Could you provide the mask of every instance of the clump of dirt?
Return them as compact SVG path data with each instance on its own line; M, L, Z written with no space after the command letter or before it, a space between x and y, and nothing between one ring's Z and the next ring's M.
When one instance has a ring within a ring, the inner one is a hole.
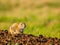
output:
M29 34L19 34L13 35L9 34L7 30L2 31L4 30L0 30L0 45L16 45L14 44L21 45L60 45L60 39L57 38L45 37L43 35L35 36L31 34L27 35Z

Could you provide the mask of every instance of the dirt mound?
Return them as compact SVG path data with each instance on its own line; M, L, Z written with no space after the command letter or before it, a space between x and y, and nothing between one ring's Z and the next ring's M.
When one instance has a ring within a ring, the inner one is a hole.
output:
M41 36L43 35L36 36L29 34L30 35L24 34L19 34L13 35L9 34L7 30L2 31L4 30L0 30L0 45L16 45L14 44L21 45L60 45L60 39L56 38L47 37Z

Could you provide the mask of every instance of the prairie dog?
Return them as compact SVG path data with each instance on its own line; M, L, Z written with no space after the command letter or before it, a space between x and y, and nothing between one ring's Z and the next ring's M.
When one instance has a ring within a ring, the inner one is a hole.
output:
M23 33L24 29L26 26L26 24L21 22L22 23L17 24L19 23L16 23L12 24L12 26L8 29L10 30L8 30L10 34L16 34Z

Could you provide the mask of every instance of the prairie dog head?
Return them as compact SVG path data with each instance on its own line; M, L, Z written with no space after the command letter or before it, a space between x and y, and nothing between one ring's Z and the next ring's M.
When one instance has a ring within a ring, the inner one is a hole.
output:
M26 24L24 23L19 23L18 28L20 29L24 29L26 26Z

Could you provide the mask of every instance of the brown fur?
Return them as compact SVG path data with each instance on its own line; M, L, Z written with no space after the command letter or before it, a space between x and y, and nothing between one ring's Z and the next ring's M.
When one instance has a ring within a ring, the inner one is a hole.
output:
M9 33L13 34L17 34L21 33L20 30L22 30L23 31L26 25L24 24L26 23L21 23L17 24L19 23L14 23L11 27L10 25L9 31L8 29Z

